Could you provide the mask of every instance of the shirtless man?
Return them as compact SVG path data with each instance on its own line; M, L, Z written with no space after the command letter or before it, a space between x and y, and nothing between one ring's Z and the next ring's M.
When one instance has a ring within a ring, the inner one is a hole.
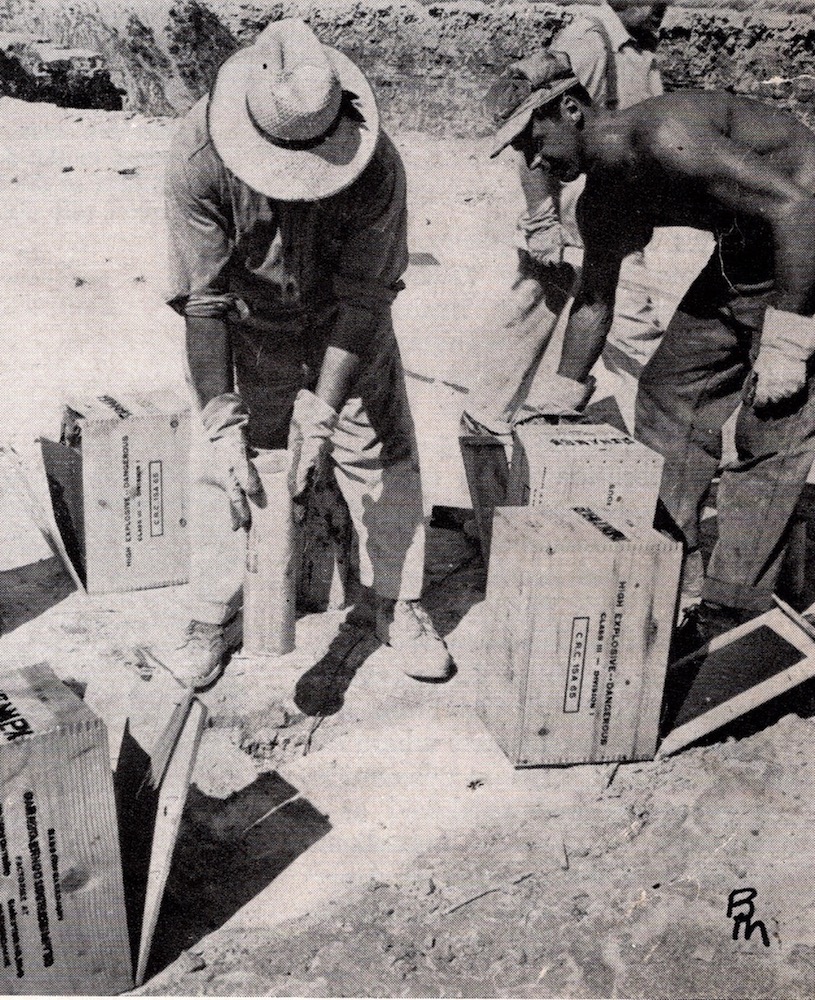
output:
M559 370L550 384L550 413L580 410L590 394L589 373L601 352L611 324L620 266L625 256L647 245L656 226L688 226L712 232L718 244L710 260L683 299L659 347L641 376L637 401L636 435L666 458L660 499L691 554L698 553L700 512L721 458L721 428L743 399L736 430L738 461L723 471L718 493L718 539L705 575L701 604L691 611L679 633L676 650L680 656L724 630L770 608L790 521L815 456L815 319L815 135L790 114L754 100L721 92L682 92L659 96L617 113L593 110L578 82L553 57L550 80L510 115L498 132L493 155L509 144L523 153L529 165L542 164L564 182L586 173L586 187L578 205L578 221L585 246L583 279L569 318Z

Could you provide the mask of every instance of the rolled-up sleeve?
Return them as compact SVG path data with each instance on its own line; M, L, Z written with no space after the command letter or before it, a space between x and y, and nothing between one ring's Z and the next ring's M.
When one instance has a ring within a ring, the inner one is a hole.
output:
M363 358L367 356L398 292L404 287L401 278L408 264L407 233L406 182L404 167L398 153L388 138L383 134L375 158L354 186L346 210L346 230L333 279L334 298L338 305L338 313L330 343Z
M608 69L609 53L605 42L598 26L585 18L576 17L571 23L565 26L552 42L552 50L564 53L568 56L575 76L585 88L594 104L600 107L605 107L608 96Z
M218 163L210 144L196 144L195 115L201 111L196 106L182 124L172 143L167 162L165 178L165 203L169 242L168 272L169 276L168 304L181 314L185 313L192 302L202 314L217 315L228 310L228 302L223 298L228 288L226 270L233 250L228 220L224 213L219 187Z

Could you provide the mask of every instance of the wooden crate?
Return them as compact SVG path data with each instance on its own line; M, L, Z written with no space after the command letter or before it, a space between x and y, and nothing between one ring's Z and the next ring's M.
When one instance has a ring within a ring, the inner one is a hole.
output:
M658 498L663 464L662 456L609 425L562 424L557 426L545 424L529 424L516 427L506 505L586 505L603 514L616 511L635 524L652 527Z
M487 613L477 687L477 709L514 766L652 759L655 755L668 654L676 610L682 554L680 545L647 528L629 526L623 519L587 508L503 508L496 509L486 601Z
M189 533L187 523L187 482L189 458L189 405L173 392L156 392L143 395L104 396L70 401L64 414L61 441L42 441L43 456L56 523L69 556L89 593L124 591L184 583L189 575Z
M110 757L105 726L78 697L62 684L45 664L0 674L0 779L2 783L2 812L0 816L0 987L8 994L116 994L132 988L131 962Z
M476 434L460 435L459 442L478 533L481 552L485 564L489 563L493 514L496 507L507 503L507 493L510 469L505 447L502 442L495 437L485 433L481 435Z

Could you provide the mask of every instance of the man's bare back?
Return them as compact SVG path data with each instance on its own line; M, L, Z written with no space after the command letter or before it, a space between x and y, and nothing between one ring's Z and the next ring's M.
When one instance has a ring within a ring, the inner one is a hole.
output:
M815 192L815 135L793 116L755 100L723 92L684 92L662 95L615 114L599 114L585 126L584 139L588 180L583 209L583 224L601 223L628 232L627 239L645 245L654 226L683 225L715 230L738 215L766 223L776 201Z

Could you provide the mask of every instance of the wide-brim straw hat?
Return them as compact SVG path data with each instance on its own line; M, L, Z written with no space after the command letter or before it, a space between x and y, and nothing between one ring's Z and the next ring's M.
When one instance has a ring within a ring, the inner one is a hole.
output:
M374 94L363 73L348 57L321 42L304 22L293 17L269 24L252 45L236 53L222 65L211 93L208 110L209 132L217 152L228 169L250 187L271 198L286 201L312 201L327 198L347 187L363 172L374 152L379 134L379 116Z

